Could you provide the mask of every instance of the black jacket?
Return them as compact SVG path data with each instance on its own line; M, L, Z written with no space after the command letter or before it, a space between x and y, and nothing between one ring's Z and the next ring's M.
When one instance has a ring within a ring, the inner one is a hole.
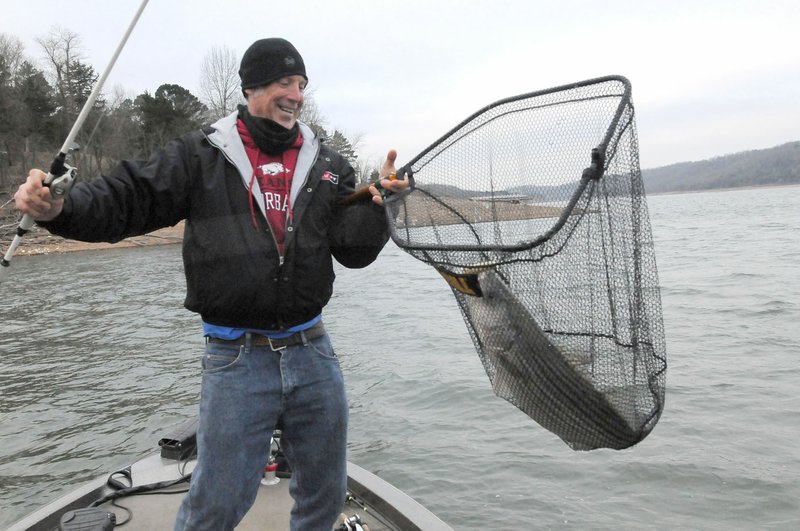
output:
M366 201L341 207L338 200L354 191L355 173L344 158L317 140L309 129L301 124L304 142L299 155L292 187L293 217L285 232L285 256L281 258L262 209L256 183L252 200L256 206L254 223L248 186L253 171L238 134L235 113L204 130L191 132L173 141L146 162L124 161L107 176L73 186L60 217L43 225L54 234L85 241L115 241L175 224L186 218L183 246L183 258L187 285L186 308L200 314L205 321L217 325L280 330L306 321L319 314L331 297L334 278L332 258L349 268L361 268L373 262L389 238L384 209Z

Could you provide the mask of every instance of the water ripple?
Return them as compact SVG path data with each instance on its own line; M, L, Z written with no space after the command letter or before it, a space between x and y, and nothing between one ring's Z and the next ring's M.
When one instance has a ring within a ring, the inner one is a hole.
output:
M456 529L797 529L800 525L796 502L800 497L800 403L797 398L800 302L796 263L800 262L800 188L657 196L650 199L668 348L667 407L655 431L634 449L577 453L492 392L454 299L438 274L390 245L376 263L361 271L338 270L334 297L324 315L345 373L351 407L349 457L424 503ZM3 285L4 303L0 315L0 528L77 483L101 475L152 449L164 428L195 413L199 379L199 321L181 307L185 290L178 247L18 258L13 278L26 278L35 270L36 282L13 280ZM365 286L364 278L384 278L389 270L393 281Z

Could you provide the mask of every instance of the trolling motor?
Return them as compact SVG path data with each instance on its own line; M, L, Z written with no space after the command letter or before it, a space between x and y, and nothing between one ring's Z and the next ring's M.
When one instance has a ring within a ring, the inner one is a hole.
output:
M74 182L77 170L66 164L66 158L69 153L77 149L76 138L95 102L112 68L149 0L143 0L113 54L106 68L98 79L72 127L60 151L51 165L50 171L43 184L51 189L52 196L60 197L66 195ZM23 236L34 226L34 219L26 213L20 222L15 237L0 262L0 283L4 281L8 275L10 262Z

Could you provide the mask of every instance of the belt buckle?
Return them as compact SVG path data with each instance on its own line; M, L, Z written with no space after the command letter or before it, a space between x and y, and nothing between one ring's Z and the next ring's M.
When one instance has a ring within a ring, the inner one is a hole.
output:
M288 347L285 344L281 346L275 347L273 344L272 339L271 337L267 336L268 342L270 347L273 352L279 352L286 349Z

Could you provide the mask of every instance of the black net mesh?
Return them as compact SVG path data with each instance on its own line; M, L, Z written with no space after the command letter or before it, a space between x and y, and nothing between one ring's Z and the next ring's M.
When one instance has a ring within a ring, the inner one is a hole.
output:
M484 108L451 131L401 170L412 176L413 187L387 199L393 241L415 257L434 266L450 283L482 362L495 391L575 449L626 448L640 441L653 429L664 407L666 357L655 256L638 157L638 149L629 82L623 77L607 77L507 99Z

